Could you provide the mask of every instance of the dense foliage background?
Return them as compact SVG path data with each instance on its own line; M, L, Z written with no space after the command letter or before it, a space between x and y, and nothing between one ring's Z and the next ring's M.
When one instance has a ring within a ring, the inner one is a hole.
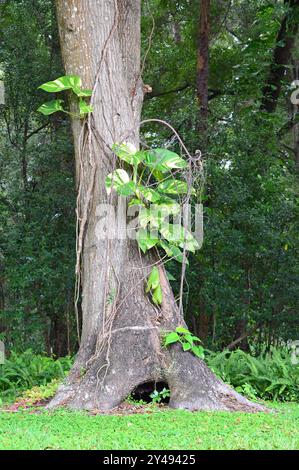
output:
M291 104L292 81L298 78L299 58L296 37L284 70L273 110L265 105L265 85L277 86L268 78L280 68L274 63L275 51L286 44L279 34L286 17L289 27L298 20L298 2L275 0L254 0L212 1L210 24L209 105L207 132L203 131L197 96L199 0L148 0L143 2L142 38L144 62L143 79L153 90L145 96L144 117L165 119L176 128L191 151L202 149L205 169L203 194L205 235L202 249L190 259L185 290L185 313L190 327L210 350L221 350L230 345L256 353L286 341L299 339L298 246L298 186L299 150L298 107ZM24 351L29 347L36 353L46 352L61 356L77 351L73 306L75 247L75 189L72 141L69 123L63 115L46 118L35 112L45 97L37 88L40 84L63 75L53 0L6 0L0 3L0 72L5 88L5 104L0 104L0 334L9 350ZM142 127L142 137L148 144L175 145L169 129L153 124ZM179 271L173 265L174 291L179 289Z

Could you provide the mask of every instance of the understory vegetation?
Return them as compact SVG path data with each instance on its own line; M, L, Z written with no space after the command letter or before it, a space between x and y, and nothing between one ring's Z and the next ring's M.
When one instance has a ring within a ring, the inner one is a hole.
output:
M70 368L72 363L71 359L67 357L61 359L55 360L51 357L33 354L30 349L21 354L12 353L9 359L6 359L4 364L0 366L0 403L14 400L18 396L24 391L29 390L36 386L40 387L40 395L36 401L44 398L43 393L47 389L46 385L50 384L50 390L54 390L51 385L55 379L55 383L63 380ZM55 390L51 396L55 393Z
M290 350L272 348L270 352L266 352L256 357L241 350L237 350L232 352L226 351L219 353L205 351L205 359L207 363L217 376L241 393L253 400L258 399L273 401L299 401L299 365L293 364ZM48 399L55 394L59 382L63 381L73 362L72 358L68 357L57 359L40 355L35 355L29 350L21 354L13 353L0 368L0 391L2 404L13 401L18 397L28 399L33 403ZM159 402L159 395L153 394L153 402Z

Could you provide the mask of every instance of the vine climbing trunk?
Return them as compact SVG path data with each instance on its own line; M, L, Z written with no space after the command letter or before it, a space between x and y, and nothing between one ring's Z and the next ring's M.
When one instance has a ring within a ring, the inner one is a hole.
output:
M105 187L105 178L115 167L117 163L111 148L113 143L127 141L138 146L140 114L143 98L140 70L140 0L57 0L57 13L64 64L67 75L81 75L84 88L93 88L91 101L94 111L84 122L73 117L72 123L75 146L78 191L77 210L78 221L77 254L77 273L82 289L82 331L80 347L75 363L67 380L60 388L49 406L65 405L79 409L109 409L119 405L139 384L162 381L167 383L171 393L170 406L192 409L235 409L254 410L261 409L236 393L216 378L203 362L188 352L184 353L178 344L166 350L161 347L161 335L184 323L174 298L163 268L156 253L141 257L136 241L120 236L115 238L115 214L125 209L125 201L113 195L108 196ZM163 293L163 301L161 307L155 307L144 293L144 285L154 263L158 265Z

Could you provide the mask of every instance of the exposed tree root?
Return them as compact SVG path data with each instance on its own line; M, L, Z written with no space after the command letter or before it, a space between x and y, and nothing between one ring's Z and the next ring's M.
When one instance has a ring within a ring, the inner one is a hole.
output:
M149 347L157 352L157 343L159 336L155 330L149 331L140 329L127 333L125 343L120 335L113 343L111 350L110 366L105 376L105 382L101 383L104 373L102 368L102 378L97 375L102 364L103 358L95 358L90 367L84 374L77 369L77 375L73 372L69 379L59 389L56 396L47 407L67 406L74 409L96 410L108 410L117 407L130 395L137 386L143 383L163 381L168 384L171 395L169 406L173 408L180 408L192 411L199 410L219 410L249 412L270 412L264 406L250 401L219 380L204 363L189 352L182 352L180 345L172 345L170 351L160 350L159 354L151 354ZM114 362L115 355L121 354L122 361Z

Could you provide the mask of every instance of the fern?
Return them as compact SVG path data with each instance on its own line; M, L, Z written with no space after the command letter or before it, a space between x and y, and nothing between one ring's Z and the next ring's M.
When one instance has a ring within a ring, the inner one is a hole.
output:
M34 355L32 351L28 350L21 354L11 353L9 359L5 360L4 364L0 365L0 400L8 398L13 399L23 391L30 389L36 386L44 386L46 385L55 379L62 380L70 368L72 363L72 359L68 357L56 360L53 358L40 355Z
M206 360L211 369L223 380L232 386L238 391L245 394L251 399L254 397L268 400L291 401L299 401L299 365L292 365L290 353L287 349L279 349L273 348L267 353L263 352L262 356L254 357L240 350L237 350L232 352L226 351L219 353L207 352Z

